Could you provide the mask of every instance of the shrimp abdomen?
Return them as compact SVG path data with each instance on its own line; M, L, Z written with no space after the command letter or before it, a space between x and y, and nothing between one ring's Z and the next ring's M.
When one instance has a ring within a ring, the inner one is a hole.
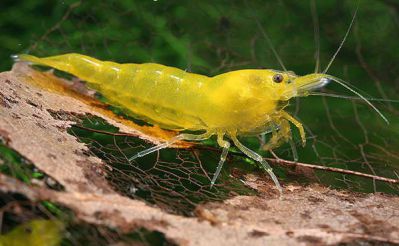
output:
M61 55L39 58L31 55L25 54L18 55L18 59L24 61L32 62L32 63L51 67L61 71L65 71L66 72L74 75L81 79L86 81L90 83L97 84L101 83L101 81L96 80L96 76L101 70L103 62L94 58L87 56L79 54L73 53Z
M47 66L70 73L75 76L87 82L89 86L96 90L103 95L114 105L125 109L136 117L140 117L148 122L159 125L164 128L183 129L190 129L199 130L205 127L199 114L201 109L208 108L204 103L205 84L210 78L206 76L190 73L180 69L153 63L136 64L132 63L128 64L120 64L108 61L102 61L88 56L72 53L62 55L40 58L34 56L23 54L18 57L21 60Z

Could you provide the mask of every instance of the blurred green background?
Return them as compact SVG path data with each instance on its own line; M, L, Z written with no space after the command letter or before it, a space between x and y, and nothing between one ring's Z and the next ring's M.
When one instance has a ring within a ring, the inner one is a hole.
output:
M11 54L29 53L39 56L46 56L72 52L76 52L118 62L156 62L208 75L244 68L268 68L282 70L262 33L261 27L267 32L286 67L299 75L313 73L316 62L315 50L319 42L321 69L326 66L342 40L356 9L358 0L306 0L218 1L208 0L196 1L136 0L101 1L1 0L0 5L0 71L10 70L12 66ZM134 198L143 199L171 212L190 216L198 203L223 199L236 194L254 194L238 180L246 173L256 171L256 166L249 159L237 158L229 159L215 188L210 190L208 174L212 175L219 157L218 153L202 150L198 159L191 151L162 150L160 160L153 155L140 160L134 168L127 166L124 157L150 146L135 139L116 138L76 128L69 131L88 145L93 153L102 158L118 172L108 174L109 183L118 191ZM303 162L352 170L393 178L399 178L399 136L398 103L372 101L389 118L390 124L386 124L367 106L359 100L347 100L316 96L291 101L288 111L303 122L308 132L308 145L304 148L297 144L299 161ZM348 38L328 73L350 82L370 98L399 99L399 2L395 0L360 0L357 18ZM399 194L399 186L346 175L320 171L298 175L298 170L275 167L275 172L282 182L320 182L328 186L366 192L380 191ZM23 158L3 144L0 149L1 171L30 183L30 179L47 178L37 169L21 167L26 164ZM114 132L118 130L99 119L83 119L83 126ZM323 92L352 95L337 84L329 84ZM275 151L282 158L293 160L289 145L284 145ZM259 149L260 138L249 138L242 140L253 149ZM2 223L9 226L20 221L12 217ZM163 241L163 236L156 234L148 237ZM313 35L318 23L320 36ZM54 208L54 204L46 203L47 209ZM9 201L1 194L2 204ZM207 146L214 146L214 141L207 141ZM294 130L294 137L298 141L298 133ZM270 153L260 153L270 158Z
M328 0L308 1L281 0L277 1L132 1L17 1L3 0L0 4L1 11L0 16L0 69L4 71L12 67L11 54L28 53L40 56L47 56L70 52L77 52L108 60L120 62L156 62L208 75L213 75L227 71L246 68L266 68L281 69L260 29L265 29L285 65L299 75L313 73L316 61L315 54L317 43L320 43L320 64L324 69L341 42L356 9L357 1ZM378 108L387 116L391 123L387 125L368 107L360 101L318 97L310 97L292 101L288 110L302 121L309 131L308 147L303 148L298 145L299 161L344 168L393 178L397 177L399 165L399 138L398 103L386 102L375 102ZM328 73L350 82L373 98L398 99L399 81L399 2L392 0L361 0L359 4L358 16L347 40ZM397 187L369 180L322 172L317 172L316 179L328 185L370 192L375 191L398 192ZM351 95L348 91L335 84L327 85L325 92ZM281 158L292 159L288 146L283 146L276 151ZM259 139L248 139L246 144L257 149ZM294 181L283 169L277 171L281 178ZM319 38L313 34L317 22L320 28Z

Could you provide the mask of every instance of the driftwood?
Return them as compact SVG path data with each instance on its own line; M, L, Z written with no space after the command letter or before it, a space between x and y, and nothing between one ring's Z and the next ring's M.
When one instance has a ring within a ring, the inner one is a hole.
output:
M285 193L283 199L267 191L274 190L273 185L254 175L246 182L260 192L258 196L237 196L223 202L203 204L197 207L195 217L187 217L171 214L143 202L125 197L115 192L106 181L101 171L104 164L99 158L87 155L87 147L65 131L74 123L72 119L54 118L50 112L68 112L72 114L88 114L100 116L111 124L117 126L124 132L137 135L143 138L147 135L138 132L114 117L104 114L78 99L49 90L45 90L27 80L26 73L32 73L25 64L15 64L13 71L0 73L0 134L9 147L17 151L37 167L62 185L65 189L61 192L42 187L32 187L4 175L0 175L0 188L2 192L21 193L33 201L48 200L56 202L73 210L80 219L91 223L118 228L125 232L141 227L162 232L167 239L180 245L284 245L335 244L349 242L362 242L399 244L399 197L382 194L364 194L335 190L315 184L306 187L295 185L284 185ZM147 137L149 141L157 142L159 138Z

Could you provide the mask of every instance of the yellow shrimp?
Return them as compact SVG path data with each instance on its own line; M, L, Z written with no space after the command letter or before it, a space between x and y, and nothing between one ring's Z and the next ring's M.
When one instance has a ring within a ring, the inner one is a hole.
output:
M168 141L138 153L129 159L129 161L167 147L180 140L197 141L205 140L216 134L218 144L223 148L221 156L214 175L211 181L211 186L215 183L224 163L231 143L224 138L230 138L236 147L253 160L258 161L269 174L281 195L282 189L277 178L269 165L260 155L244 146L236 137L272 132L272 137L263 147L264 151L271 150L286 142L292 142L290 123L296 126L299 131L303 146L306 142L305 132L301 123L284 110L291 98L310 95L311 91L324 86L330 82L334 81L357 95L369 105L387 122L387 120L378 109L360 94L343 81L326 73L345 40L356 16L356 12L341 44L325 70L321 73L316 72L305 76L299 76L287 71L272 46L273 51L280 62L285 71L280 71L268 69L248 69L229 72L212 77L192 73L176 68L153 63L135 64L120 64L108 61L101 61L91 57L74 53L42 58L24 54L15 57L16 59L46 66L70 73L87 82L88 86L100 92L112 104L126 110L131 116L142 119L149 123L168 129L179 131L202 131L202 134L181 133Z
M224 137L230 138L236 147L249 157L261 163L272 179L280 192L282 189L270 166L260 155L241 144L236 136L242 136L272 132L270 142L263 146L263 150L270 150L291 139L290 122L298 128L304 146L306 141L305 132L302 124L284 110L291 98L301 96L307 96L310 91L321 87L333 80L355 93L367 102L385 119L377 109L363 97L339 79L323 73L315 73L304 76L297 76L291 72L287 72L265 69L253 69L239 70L225 73L212 77L190 73L183 70L154 63L136 64L119 64L114 62L102 61L84 55L71 53L57 56L42 58L24 54L18 56L19 60L47 66L70 73L87 82L88 86L95 89L108 99L111 103L124 109L131 115L166 129L196 131L204 131L199 135L182 133L166 142L143 151L130 158L130 161L169 146L178 140L198 141L207 139L213 135L217 135L217 142L223 149L222 154L211 184L214 184L220 172L227 155L230 144Z

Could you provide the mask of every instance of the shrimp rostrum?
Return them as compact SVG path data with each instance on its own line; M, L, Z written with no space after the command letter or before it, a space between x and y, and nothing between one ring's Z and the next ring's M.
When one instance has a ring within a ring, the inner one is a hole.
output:
M271 132L270 141L263 146L264 151L271 150L286 142L292 141L291 124L297 128L303 145L306 141L305 131L301 123L284 110L292 98L310 95L311 91L324 86L331 81L335 81L356 94L367 102L371 106L385 119L379 111L365 98L355 91L343 81L325 73L314 73L303 76L298 76L291 72L266 69L247 69L228 72L212 77L191 73L183 70L154 63L134 64L120 64L113 62L98 60L88 56L73 53L42 58L24 54L17 56L19 60L47 66L70 73L87 82L88 86L95 89L109 100L111 104L125 109L132 116L165 129L172 129L181 133L168 141L138 153L129 159L129 161L170 146L177 141L201 141L216 135L217 143L222 149L222 153L214 175L211 181L212 186L215 182L225 161L231 144L229 140L248 157L260 163L271 177L277 188L281 193L282 189L271 167L261 155L243 145L238 137ZM202 132L198 134L190 134L190 132Z

